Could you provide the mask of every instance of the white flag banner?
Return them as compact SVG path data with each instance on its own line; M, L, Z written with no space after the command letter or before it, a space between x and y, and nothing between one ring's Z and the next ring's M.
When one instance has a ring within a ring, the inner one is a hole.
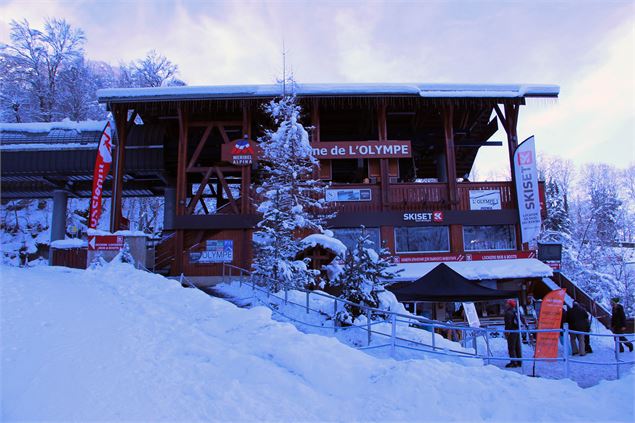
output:
M522 242L529 243L533 241L538 237L541 227L541 215L536 161L535 142L533 135L520 144L515 151L513 160L514 164L515 180L518 203Z

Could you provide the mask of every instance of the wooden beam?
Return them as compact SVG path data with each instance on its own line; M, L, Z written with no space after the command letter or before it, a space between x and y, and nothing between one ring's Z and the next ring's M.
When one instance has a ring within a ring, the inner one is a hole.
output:
M188 171L193 167L201 152L214 126L215 125L211 124L206 127L205 131L200 140L186 168Z
M230 142L230 140L227 134L223 125L219 125L217 126L219 130L224 143L227 144L231 143Z
M184 105L179 104L177 111L179 119L179 138L177 152L177 170L176 199L176 215L183 215L185 212L185 205L187 193L187 181L186 166L187 158L188 136L188 112Z
M388 159L380 159L380 177L382 210L388 208L389 196L389 166ZM377 111L378 137L379 141L387 141L387 134L386 111L387 109L385 101L381 99Z
M453 122L454 114L453 104L450 102L444 102L442 106L442 111L444 127L445 151L448 192L448 197L450 204L450 209L455 210L458 205L458 191L456 169Z
M111 232L115 232L121 228L122 206L122 197L125 155L125 150L127 131L127 109L119 107L113 110L113 114L117 131L118 142L115 153L115 158L111 207L111 213L110 228Z
M243 136L247 136L248 139L252 139L252 113L250 105L247 103L243 103L243 113L242 128Z
M238 215L239 211L232 193L225 179L221 169L218 167L214 167L214 168L217 174L219 181L227 196L233 211Z
M209 168L205 174L200 184L196 193L192 199L187 207L187 214L192 214L197 204L201 198L203 194L205 187L210 179L211 175L214 170L213 168Z
M241 205L240 208L241 214L250 214L250 196L251 174L251 166L242 166L241 192L241 196L240 201Z
M243 122L240 120L228 120L224 121L212 120L206 121L191 121L189 124L190 127L200 127L212 125L219 126L232 126L241 127Z

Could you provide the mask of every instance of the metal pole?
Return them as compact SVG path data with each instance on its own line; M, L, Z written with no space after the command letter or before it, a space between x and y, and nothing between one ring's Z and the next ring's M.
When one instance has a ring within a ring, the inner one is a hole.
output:
M414 304L414 314L416 317L417 313L417 308L418 302L415 301Z
M485 332L486 353L486 365L489 365L490 363L489 357L490 355L489 335L489 332L487 328L484 328Z
M288 287L286 282L284 285L284 299L285 305L287 304L288 300Z
M435 328L432 324L430 327L431 327L432 343L433 351L437 350L436 349L435 332Z
M392 317L391 340L391 356L393 356L394 358L395 353L396 333L396 315L392 313Z
M367 320L367 345L370 345L371 341L371 321L372 313L370 309L371 308L367 309L367 316L366 314Z
M569 350L569 334L568 325L564 327L563 336L563 352L565 371L565 378L569 378L569 360L568 356Z
M618 337L614 335L615 358L616 362L616 371L617 379L620 379L619 360L618 349L619 351L619 341Z
M308 291L306 291L306 314L309 314L309 298L310 292Z
M337 323L336 319L337 309L337 298L335 298L334 301L333 321L333 326L334 332L337 332Z

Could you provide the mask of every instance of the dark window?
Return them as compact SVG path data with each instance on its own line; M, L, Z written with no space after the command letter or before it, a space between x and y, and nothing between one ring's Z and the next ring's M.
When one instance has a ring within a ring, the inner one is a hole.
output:
M395 238L396 252L445 252L449 251L449 230L447 226L430 226L428 227L399 227L395 228Z
M339 240L350 250L355 248L358 239L361 234L362 228L333 228L334 237ZM372 248L377 251L381 250L380 237L380 229L371 227L369 228L365 228L366 233L370 236L369 240L373 242Z
M368 159L339 159L331 161L332 171L332 182L349 183L363 183L366 178L368 178Z
M516 244L515 227L512 225L493 225L489 226L463 226L464 250L467 251L498 250L516 250Z

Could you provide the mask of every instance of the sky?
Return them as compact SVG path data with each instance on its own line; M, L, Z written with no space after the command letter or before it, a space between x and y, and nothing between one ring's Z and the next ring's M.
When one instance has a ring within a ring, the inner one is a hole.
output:
M186 1L0 0L0 42L9 42L9 21L28 19L32 26L40 28L47 17L61 17L85 31L87 38L85 49L88 57L115 65L142 57L151 49L157 50L179 66L179 77L191 85L272 83L281 75L283 43L288 65L298 82L411 82L486 83L531 83L560 85L562 93L557 101L529 101L519 115L519 139L536 136L538 151L572 160L575 164L602 162L623 168L635 162L635 1L513 1L486 0L470 1ZM479 175L508 173L505 146L484 148L476 159ZM504 133L500 131L491 140L506 140Z

